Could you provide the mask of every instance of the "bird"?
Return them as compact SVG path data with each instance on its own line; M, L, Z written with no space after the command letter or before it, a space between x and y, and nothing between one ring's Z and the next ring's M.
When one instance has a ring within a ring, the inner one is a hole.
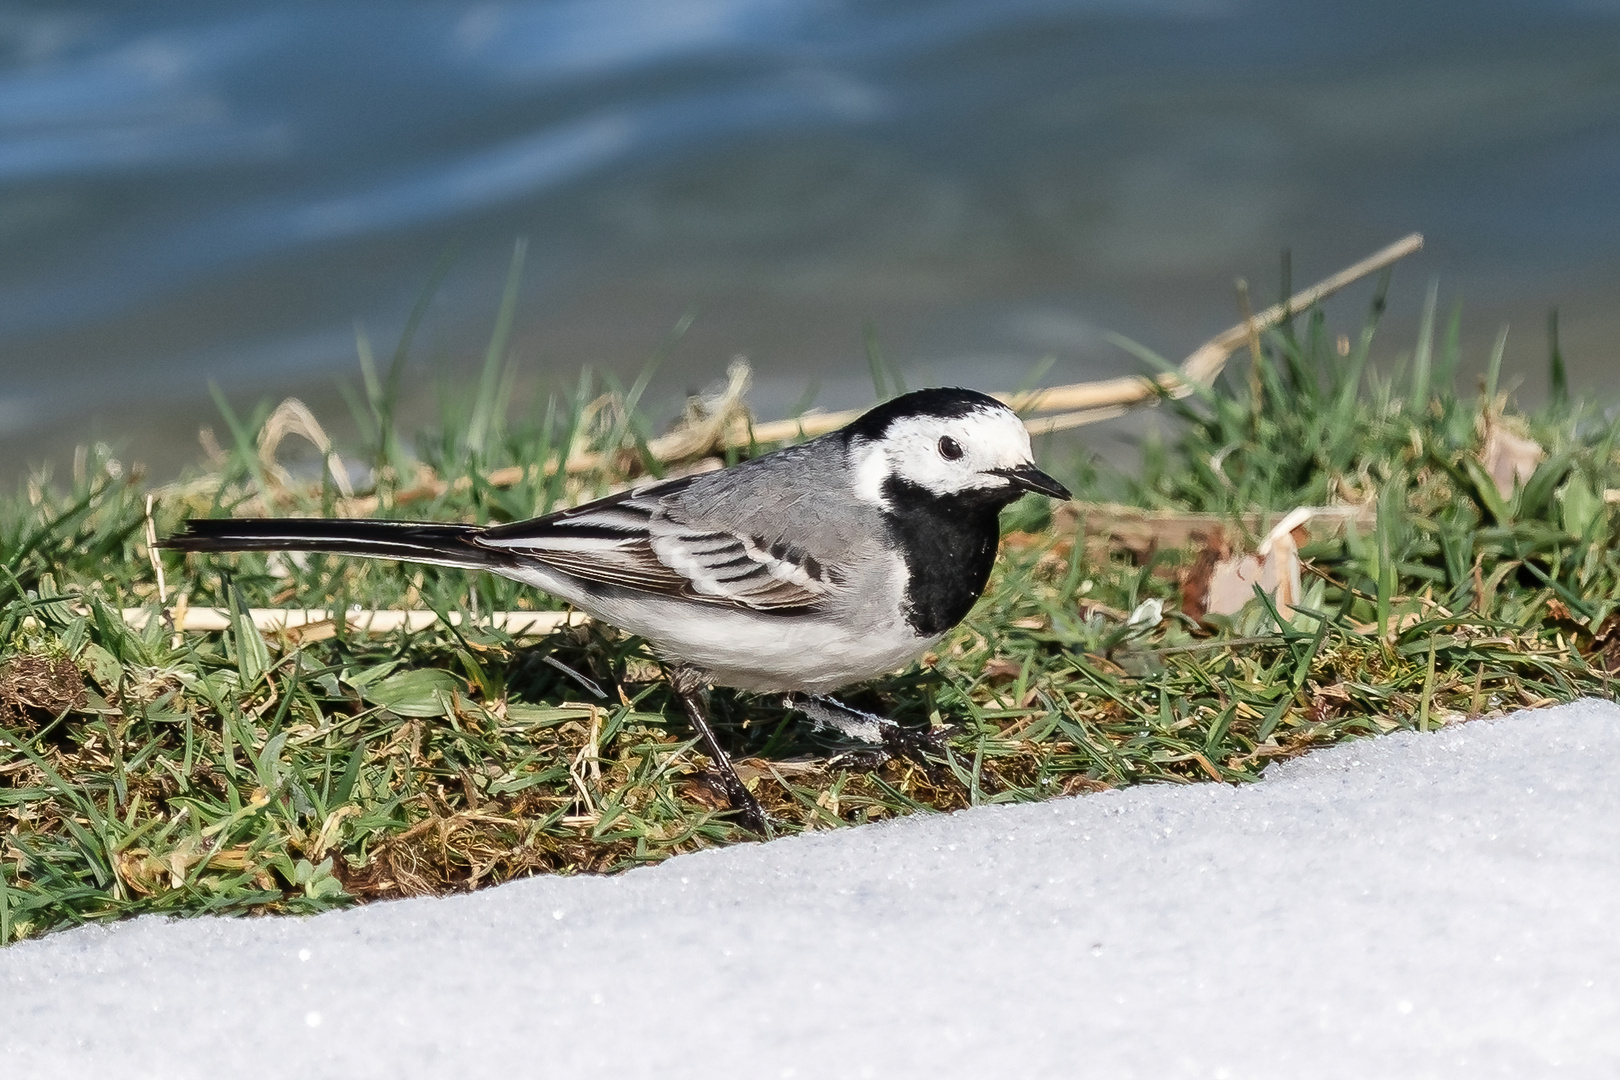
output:
M732 809L747 828L764 834L768 820L709 725L702 691L711 684L777 696L819 729L830 729L882 753L917 753L920 740L890 719L844 705L831 692L910 665L967 615L987 585L1000 543L999 511L1029 492L1067 501L1070 490L1034 464L1029 431L1011 407L988 395L958 386L915 390L878 404L838 430L713 472L656 481L530 520L492 525L361 519L194 518L161 545L184 553L272 550L321 552L487 571L523 582L645 641L671 667L671 688L709 754Z

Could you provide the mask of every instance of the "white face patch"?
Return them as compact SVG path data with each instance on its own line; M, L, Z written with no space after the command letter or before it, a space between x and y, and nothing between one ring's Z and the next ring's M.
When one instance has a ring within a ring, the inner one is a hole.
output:
M885 506L884 484L893 475L941 496L968 490L1006 488L1012 481L993 470L1018 468L1030 464L1032 455L1029 433L1014 411L1003 407L983 407L957 417L915 416L893 420L880 440L858 443L854 449L855 495L864 501ZM944 439L951 440L954 446L941 447ZM959 448L960 457L948 456Z

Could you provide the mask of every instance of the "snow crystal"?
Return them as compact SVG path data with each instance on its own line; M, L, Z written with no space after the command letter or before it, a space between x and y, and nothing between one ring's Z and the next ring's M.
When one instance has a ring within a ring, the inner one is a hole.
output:
M1585 702L1552 710L1358 742L1275 768L1261 784L1144 787L1034 805L991 807L702 853L612 878L537 878L455 898L397 902L305 919L144 919L76 930L0 950L0 1063L6 1076L189 1077L478 1075L660 1077L1283 1077L1620 1075L1620 708Z

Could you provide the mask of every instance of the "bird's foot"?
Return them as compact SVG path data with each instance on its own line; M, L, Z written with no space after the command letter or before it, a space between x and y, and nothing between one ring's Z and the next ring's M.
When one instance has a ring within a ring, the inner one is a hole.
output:
M884 732L884 747L892 756L906 758L925 765L934 763L943 757L949 738L959 730L954 726L933 727L920 729L903 728L897 724Z
M835 766L856 769L874 769L897 757L909 759L930 766L943 754L946 741L953 732L953 728L925 729L904 728L891 719L848 706L831 697L796 694L785 698L785 705L807 716L816 728L833 731L865 745L836 754L828 760Z
M706 680L703 673L694 668L684 667L677 670L671 680L671 685L689 720L703 742L715 766L714 778L730 805L740 825L762 836L770 836L768 818L763 807L737 774L729 757L719 743L709 723L702 695L702 688Z
M761 803L736 774L734 770L728 770L717 777L720 787L728 801L737 823L750 831L762 836L768 836L768 817Z

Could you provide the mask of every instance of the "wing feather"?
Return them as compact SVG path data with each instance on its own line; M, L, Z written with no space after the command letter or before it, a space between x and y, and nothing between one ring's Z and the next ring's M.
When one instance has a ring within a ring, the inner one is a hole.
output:
M616 495L546 517L489 529L478 537L478 544L533 558L585 580L712 603L781 612L810 609L843 587L842 575L786 543L683 520L674 497L690 483L690 477Z

